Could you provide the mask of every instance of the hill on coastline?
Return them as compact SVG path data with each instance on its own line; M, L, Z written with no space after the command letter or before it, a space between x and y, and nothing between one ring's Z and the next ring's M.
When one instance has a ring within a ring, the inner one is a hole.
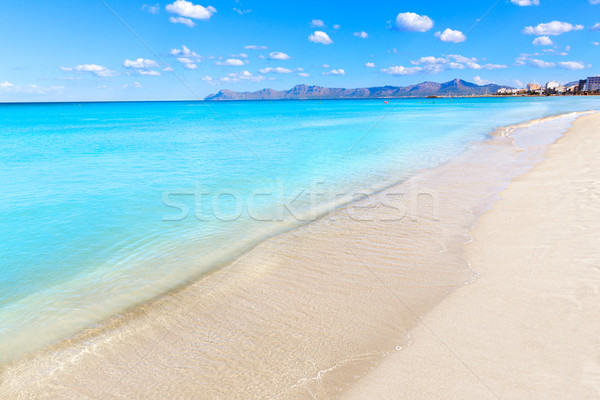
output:
M356 99L379 98L417 97L436 96L464 96L494 94L499 89L512 87L493 84L479 85L459 79L455 79L444 83L432 82L425 82L404 87L392 86L350 89L342 88L328 88L319 86L300 84L288 90L281 91L267 88L253 92L237 92L229 90L222 90L215 94L211 94L203 100L208 101L239 100L278 100L301 99Z

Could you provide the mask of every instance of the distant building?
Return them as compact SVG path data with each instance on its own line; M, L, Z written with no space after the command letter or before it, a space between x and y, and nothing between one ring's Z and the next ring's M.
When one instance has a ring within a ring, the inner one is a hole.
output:
M581 80L579 81L578 90L579 92L583 92L587 90L587 80Z
M511 89L503 88L501 88L497 90L497 94L502 95L510 94L512 93Z
M563 85L559 85L561 86L558 86L558 88L556 88L557 93L563 94L564 93L567 91L567 87Z
M579 91L579 84L575 84L567 87L566 90L569 93L575 93Z
M587 80L587 91L591 92L600 91L600 76L596 76L594 77L588 77Z
M539 91L541 88L542 87L538 84L534 83L529 83L527 86L527 90L531 92Z
M559 85L560 87L559 83L558 83L554 81L550 81L552 82L547 82L545 86L546 90L551 91L558 89Z

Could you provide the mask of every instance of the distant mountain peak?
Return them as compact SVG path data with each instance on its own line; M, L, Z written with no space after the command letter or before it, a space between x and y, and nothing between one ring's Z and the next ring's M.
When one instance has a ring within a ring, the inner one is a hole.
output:
M350 99L387 98L440 96L460 96L483 95L495 93L499 89L512 87L492 84L481 86L458 78L444 83L427 81L406 87L390 86L351 89L341 88L328 88L315 85L299 84L288 90L281 91L268 88L253 92L237 92L224 89L215 94L210 95L205 98L206 101L235 100L272 100L295 99Z

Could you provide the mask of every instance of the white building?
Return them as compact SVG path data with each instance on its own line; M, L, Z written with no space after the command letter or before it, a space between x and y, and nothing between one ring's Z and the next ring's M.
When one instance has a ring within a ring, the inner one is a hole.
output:
M558 83L554 81L550 81L552 82L547 82L545 86L546 90L553 90L558 89L559 85L560 87L559 83Z
M600 76L595 76L593 77L588 77L587 80L587 90L591 92L600 90Z

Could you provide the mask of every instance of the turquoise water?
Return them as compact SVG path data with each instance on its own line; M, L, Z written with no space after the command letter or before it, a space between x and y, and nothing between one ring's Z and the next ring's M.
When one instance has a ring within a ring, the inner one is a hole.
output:
M0 179L1 187L0 217L0 363L80 330L124 309L191 280L243 253L262 239L315 218L327 208L409 177L420 169L434 167L460 153L473 141L483 140L498 127L565 112L600 108L600 98L407 99L386 106L381 100L196 103L192 102L45 104L0 105Z

